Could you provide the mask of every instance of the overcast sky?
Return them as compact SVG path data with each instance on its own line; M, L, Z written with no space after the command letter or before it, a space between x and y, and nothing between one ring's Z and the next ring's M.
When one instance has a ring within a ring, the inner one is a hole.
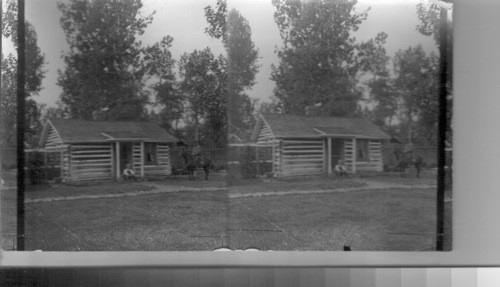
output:
M208 5L215 5L216 0L143 0L144 6L142 14L147 15L156 10L153 21L141 38L144 44L149 45L159 41L165 34L174 37L172 52L175 59L179 59L181 54L209 46L214 54L224 53L219 40L214 40L204 34L204 30L207 25L202 8ZM422 36L415 30L418 20L415 7L418 2L414 0L360 0L357 8L360 12L371 6L368 17L355 35L359 41L365 41L376 36L378 32L384 32L389 35L386 48L390 57L398 50L421 44L429 51L437 51L435 44L431 38ZM36 100L43 103L53 106L59 97L61 90L56 84L57 70L65 68L61 56L67 46L64 34L59 23L60 13L57 8L55 0L26 1L26 19L35 25L38 35L39 45L46 58L47 64L45 68L47 73L43 83L43 88ZM273 16L274 8L269 0L228 0L230 8L235 8L248 20L252 30L252 38L260 53L260 71L256 76L257 83L248 94L253 97L267 101L272 94L274 83L269 80L272 63L277 64L278 60L274 52L276 46L281 46L281 40ZM9 50L8 46L4 48L4 53Z

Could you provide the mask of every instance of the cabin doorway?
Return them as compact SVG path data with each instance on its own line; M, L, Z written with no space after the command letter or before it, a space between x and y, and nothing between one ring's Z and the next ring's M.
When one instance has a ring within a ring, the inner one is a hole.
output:
M133 169L133 162L132 147L132 143L120 143L120 152L119 150L120 158L120 171L121 173L125 169L127 164L131 164Z
M343 160L343 149L344 147L343 140L339 139L332 139L331 142L331 148L330 152L331 156L331 161L332 167L330 168L334 169L335 165L337 165L337 164L339 160Z

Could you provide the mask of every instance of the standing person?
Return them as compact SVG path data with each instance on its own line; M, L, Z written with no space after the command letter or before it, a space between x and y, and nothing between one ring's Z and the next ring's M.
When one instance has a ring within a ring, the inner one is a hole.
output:
M348 175L346 167L344 165L342 160L339 160L337 164L334 168L334 170L336 174L342 176L346 176Z

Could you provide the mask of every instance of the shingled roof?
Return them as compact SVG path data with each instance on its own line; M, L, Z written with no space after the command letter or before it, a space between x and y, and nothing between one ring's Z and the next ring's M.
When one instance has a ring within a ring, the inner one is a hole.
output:
M307 116L300 116L285 114L267 113L263 113L259 118L252 136L252 140L256 140L262 124L267 124L270 128L275 138L307 137L334 136L351 136L360 138L383 139L390 139L388 135L368 120L363 118L345 117Z
M150 142L176 142L177 139L155 123L149 122L133 122L111 121L97 121L74 119L66 119L54 118L48 120L40 141L41 145L44 142L51 128L55 129L63 144L70 143L85 143L108 142L114 140L144 140Z

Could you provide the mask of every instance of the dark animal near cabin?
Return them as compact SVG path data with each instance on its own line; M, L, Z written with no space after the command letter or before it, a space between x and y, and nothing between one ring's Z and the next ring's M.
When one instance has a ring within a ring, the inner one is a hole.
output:
M407 174L407 170L412 164L415 166L416 170L416 178L420 178L421 169L422 169L424 162L423 163L423 158L420 156L418 156L413 160L410 158L403 157L399 162L397 166L397 167L400 172L400 177L405 178L406 178Z
M182 153L182 157L184 158L185 163L186 171L188 175L188 179L191 181L195 181L194 173L196 169L201 167L204 170L205 174L205 180L208 180L211 163L210 159L204 157L202 158L193 156L191 152L186 150Z
M406 178L407 173L406 171L410 164L410 160L407 159L403 157L399 162L397 166L398 169L400 173L400 177L402 178Z

